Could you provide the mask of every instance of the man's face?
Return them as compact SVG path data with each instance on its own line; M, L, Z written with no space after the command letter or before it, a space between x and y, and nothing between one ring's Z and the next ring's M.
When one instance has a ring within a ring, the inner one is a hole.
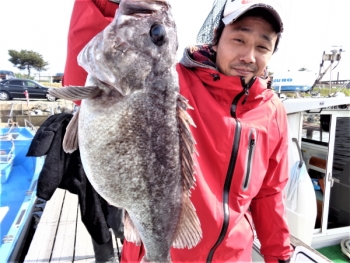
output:
M274 47L277 39L277 35L270 24L260 17L245 17L240 20L228 25L224 28L218 44L212 48L217 52L216 60L216 64L220 72L229 76L243 76L245 79L245 83L248 83L253 77L262 75L273 53Z

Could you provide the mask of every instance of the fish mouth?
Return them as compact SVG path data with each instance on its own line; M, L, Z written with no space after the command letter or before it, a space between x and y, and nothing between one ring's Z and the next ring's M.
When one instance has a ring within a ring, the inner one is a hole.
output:
M167 10L169 7L167 1L163 0L122 0L119 8L123 15L131 16L150 15L164 8Z

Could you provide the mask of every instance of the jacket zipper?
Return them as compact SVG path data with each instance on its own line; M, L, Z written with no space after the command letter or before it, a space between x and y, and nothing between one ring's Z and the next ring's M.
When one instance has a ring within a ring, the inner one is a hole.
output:
M255 129L252 129L249 135L249 140L248 151L246 167L246 171L243 183L242 190L245 191L248 189L249 181L250 181L251 171L252 159L256 143L256 133Z
M245 97L243 101L242 100L242 105L244 105L246 101L249 94L249 90L250 88L254 83L256 79L256 77L253 77L249 83L245 84L244 79L245 78L241 77L241 84L243 88L243 91L238 94L234 99L231 105L231 116L234 118L236 118L236 115L237 105L242 96L245 95Z
M219 237L214 245L209 252L206 262L208 263L212 262L212 259L214 254L216 250L223 240L226 234L228 228L229 220L229 210L228 201L231 184L233 176L233 172L235 167L237 156L239 145L241 133L241 124L237 119L236 124L236 131L234 139L230 161L224 185L223 196L223 206L224 216L222 228Z
M246 96L242 104L244 104L249 94L249 90L255 81L256 77L253 77L251 81L246 85L242 76L241 79L241 83L244 90L238 94L234 99L231 106L231 115L236 121L236 128L231 155L227 173L226 176L223 191L223 209L224 215L223 224L218 238L214 245L210 250L206 262L211 263L216 250L223 240L225 236L228 229L230 215L229 212L229 206L228 204L230 189L236 162L240 140L242 126L239 120L236 119L236 113L237 105L241 97L245 94Z

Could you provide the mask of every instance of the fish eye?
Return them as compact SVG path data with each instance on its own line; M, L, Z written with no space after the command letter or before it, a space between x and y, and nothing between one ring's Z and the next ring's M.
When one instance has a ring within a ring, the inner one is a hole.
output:
M151 38L154 44L155 44L158 46L160 46L164 44L165 42L165 36L166 34L164 26L159 24L155 24L151 26L150 33Z

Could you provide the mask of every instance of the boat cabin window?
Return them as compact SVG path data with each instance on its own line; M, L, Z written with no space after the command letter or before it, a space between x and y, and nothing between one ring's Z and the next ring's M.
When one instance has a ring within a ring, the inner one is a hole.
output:
M308 142L320 145L327 146L328 146L329 140L329 134L330 120L331 116L329 115L324 115L311 113L309 114L305 114L304 116L302 130L302 141Z

